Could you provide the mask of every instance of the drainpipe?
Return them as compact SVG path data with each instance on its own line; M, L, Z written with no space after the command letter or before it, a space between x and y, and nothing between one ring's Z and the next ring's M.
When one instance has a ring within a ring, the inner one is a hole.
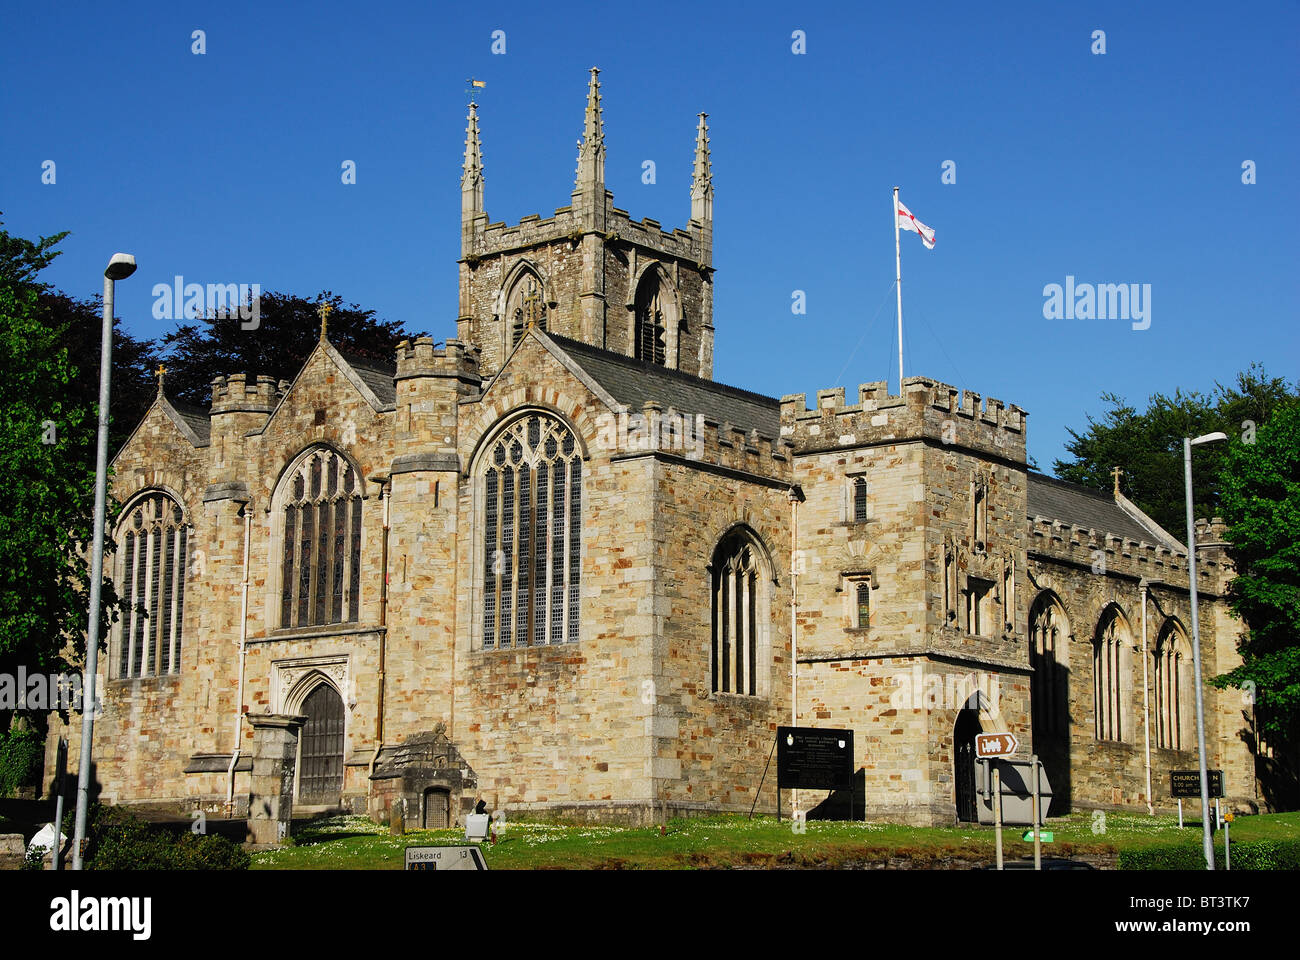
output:
M1139 584L1141 599L1141 625L1143 677L1143 699L1145 755L1146 799L1149 815L1155 815L1152 800L1152 775L1151 763L1149 698L1148 687L1147 626L1147 608L1148 582L1144 577Z
M227 804L229 816L234 817L233 803L236 765L239 759L242 730L243 702L245 671L249 578L249 564L252 514L247 501L241 507L244 517L244 534L241 591L240 634L238 648L238 682L235 708L234 737L231 761L228 771L228 781Z
M383 723L384 705L386 649L386 618L388 599L389 536L390 524L390 477L377 478L381 485L382 507L381 568L381 586L379 620L379 650L377 708L375 734L375 747L369 767L369 775L373 776L383 741L384 731Z
M798 554L797 550L798 504L804 498L801 489L797 485L790 487L789 498L791 506L791 726L797 726L797 619L798 597ZM791 800L792 816L798 817L798 797L797 790L792 790Z

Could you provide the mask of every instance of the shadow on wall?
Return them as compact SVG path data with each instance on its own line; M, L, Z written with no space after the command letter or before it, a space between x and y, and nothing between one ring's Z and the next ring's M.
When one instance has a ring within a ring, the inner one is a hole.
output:
M1270 812L1282 812L1300 809L1300 751L1293 747L1271 745L1262 736L1252 711L1242 711L1244 725L1239 734L1240 739L1245 743L1254 759L1255 771L1259 792Z
M865 768L859 768L853 775L852 788L833 791L822 801L806 812L806 820L863 820L864 816L866 794L865 787Z

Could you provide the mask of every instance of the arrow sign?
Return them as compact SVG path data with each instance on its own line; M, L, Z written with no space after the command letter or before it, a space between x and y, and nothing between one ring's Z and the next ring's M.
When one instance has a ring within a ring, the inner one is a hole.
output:
M1010 732L995 733L979 734L975 736L976 756L980 758L1006 757L1014 754L1018 746L1018 739Z

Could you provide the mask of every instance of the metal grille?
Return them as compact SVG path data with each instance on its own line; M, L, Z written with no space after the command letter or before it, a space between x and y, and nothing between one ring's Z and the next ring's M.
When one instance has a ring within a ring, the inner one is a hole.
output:
M342 698L328 683L321 683L306 697L301 712L308 718L302 729L299 800L307 804L337 803L340 798L343 782L343 759L344 715Z
M424 795L424 806L423 825L424 829L446 829L450 827L450 795L448 790L439 788L429 788Z

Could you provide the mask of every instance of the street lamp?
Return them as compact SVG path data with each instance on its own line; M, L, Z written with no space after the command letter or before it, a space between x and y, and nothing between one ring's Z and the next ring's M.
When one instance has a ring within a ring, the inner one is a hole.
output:
M1195 699L1199 764L1200 790L1202 803L1203 851L1207 870L1215 870L1212 834L1209 816L1209 796L1207 771L1201 661L1200 650L1195 535L1193 506L1191 452L1193 446L1227 440L1226 433L1215 432L1190 439L1184 437L1185 492L1188 539L1188 550L1193 652L1195 680Z
M115 253L104 271L103 306L98 424L94 530L91 564L87 653L82 690L82 724L73 851L73 870L83 869L82 845L85 835L95 706L97 702L96 679L98 653L105 519L111 366L115 281L129 277L137 269L133 255Z

